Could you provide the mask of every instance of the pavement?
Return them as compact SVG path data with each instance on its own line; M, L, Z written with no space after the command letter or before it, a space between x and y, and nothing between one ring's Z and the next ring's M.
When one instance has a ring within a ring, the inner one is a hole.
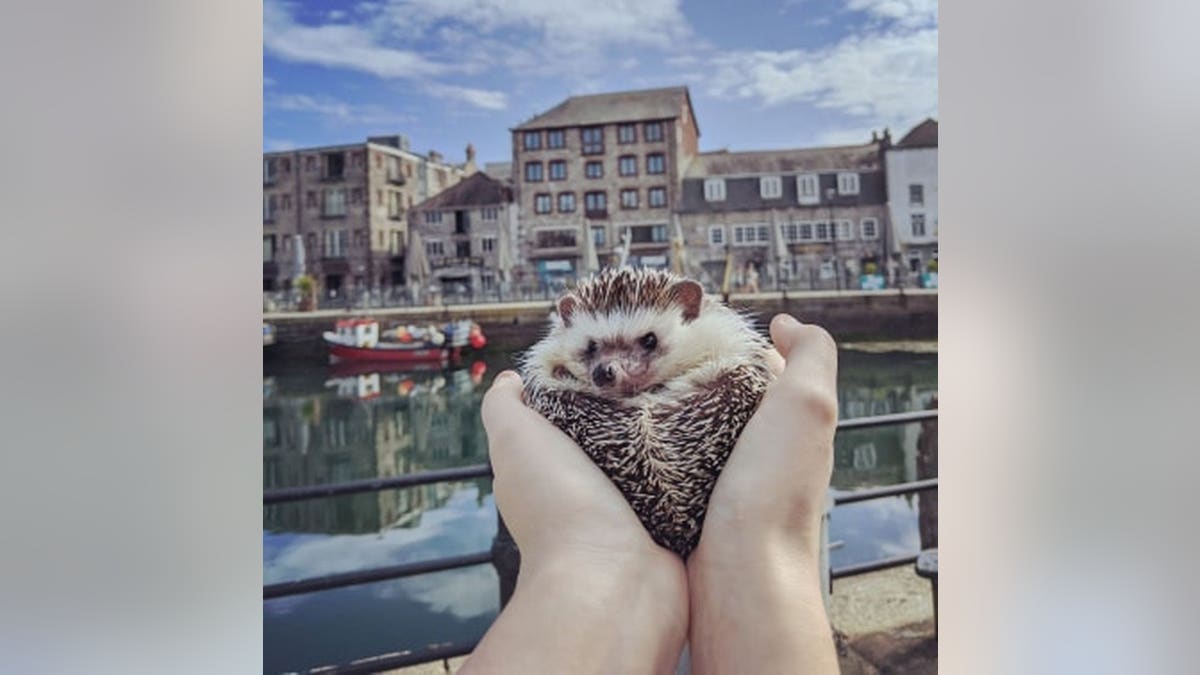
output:
M839 634L839 661L843 675L884 675L891 674L932 675L937 673L937 641L933 617L933 605L930 581L917 577L912 564L834 581L830 612L833 626ZM442 675L455 672L466 662L466 656L386 672L390 675Z

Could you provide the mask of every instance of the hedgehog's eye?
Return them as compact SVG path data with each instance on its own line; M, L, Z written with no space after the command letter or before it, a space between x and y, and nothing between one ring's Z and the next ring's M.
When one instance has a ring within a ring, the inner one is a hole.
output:
M657 345L657 337L652 331L639 338L639 343L647 350L653 350Z
M589 340L587 344L586 352L589 356L593 355L597 352L598 348L597 343L593 340Z

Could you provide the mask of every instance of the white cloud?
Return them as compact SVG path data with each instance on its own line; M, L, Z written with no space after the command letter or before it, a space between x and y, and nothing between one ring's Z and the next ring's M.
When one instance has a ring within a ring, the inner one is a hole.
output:
M427 91L432 95L462 101L482 109L491 110L502 110L507 108L507 96L501 92L454 85L432 84L427 87Z
M264 151L270 152L274 152L292 150L298 147L298 144L293 141L285 139L268 138L264 138Z
M425 77L444 74L450 70L446 65L431 62L416 52L382 45L371 32L361 27L347 24L308 26L296 22L287 6L276 0L265 0L264 5L264 50L282 60L363 71L384 78Z
M327 13L328 19L332 21L337 21L346 18L347 15L345 11L339 10L333 10Z
M333 123L348 124L395 124L412 121L410 117L391 112L380 106L372 105L357 105L324 96L315 97L304 94L279 94L266 97L265 102L266 107L292 112L314 113Z
M709 93L720 98L757 100L768 106L799 102L844 113L872 125L900 127L914 123L927 116L937 115L937 28L850 36L830 47L816 50L740 51L714 57L715 72L709 86Z
M913 28L937 25L938 4L937 0L847 0L846 4L847 10L864 12L876 19L894 22L900 26Z

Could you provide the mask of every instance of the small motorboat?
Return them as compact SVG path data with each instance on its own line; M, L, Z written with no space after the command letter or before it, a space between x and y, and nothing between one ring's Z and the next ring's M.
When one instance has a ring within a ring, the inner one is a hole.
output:
M454 321L441 326L402 326L381 332L378 321L371 318L353 318L336 321L335 331L325 331L323 337L330 350L331 362L336 363L343 361L424 363L431 362L445 363L459 357L464 348L482 349L487 343L479 324L467 319Z

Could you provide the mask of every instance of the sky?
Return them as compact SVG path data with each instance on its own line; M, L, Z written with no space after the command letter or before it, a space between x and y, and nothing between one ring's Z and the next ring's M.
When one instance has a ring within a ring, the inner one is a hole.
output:
M462 162L468 142L475 146L479 163L511 160L511 128L576 94L683 85L688 86L700 129L700 150L751 150L869 142L872 130L890 129L895 140L926 117L937 117L937 0L747 0L736 2L657 0L383 0L354 3L266 0L264 4L264 149L268 151L363 141L369 135L405 134L414 152L440 151L449 161Z

